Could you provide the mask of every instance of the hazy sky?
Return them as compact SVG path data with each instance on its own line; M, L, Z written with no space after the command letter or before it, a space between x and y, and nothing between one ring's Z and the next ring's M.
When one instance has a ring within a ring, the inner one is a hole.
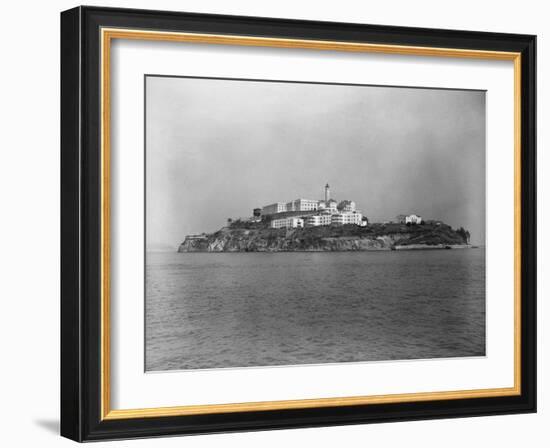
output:
M147 245L150 250L162 245L177 246L187 234L214 231L225 225L227 217L249 217L254 207L298 198L321 199L325 183L330 183L332 196L338 200L351 199L371 221L393 219L397 214L416 213L427 219L439 219L455 227L462 226L470 230L472 243L483 244L485 239L485 92L429 89L178 78L146 77L146 201Z

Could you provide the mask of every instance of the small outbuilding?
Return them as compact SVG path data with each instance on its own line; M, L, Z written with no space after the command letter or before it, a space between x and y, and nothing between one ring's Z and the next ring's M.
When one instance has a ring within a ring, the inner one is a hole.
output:
M412 215L407 215L405 218L405 224L414 224L412 225L422 224L422 217L418 215L414 214L410 214Z

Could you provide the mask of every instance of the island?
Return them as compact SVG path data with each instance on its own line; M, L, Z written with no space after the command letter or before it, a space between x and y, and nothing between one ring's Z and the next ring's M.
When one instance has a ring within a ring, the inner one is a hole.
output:
M246 218L228 219L227 225L215 232L187 235L178 248L178 252L314 252L437 249L460 249L474 247L469 244L470 233L462 227L455 229L441 221L435 220L425 220L417 214L399 215L393 220L377 223L370 223L367 217L356 209L355 202L350 200L336 201L330 197L330 188L327 183L323 200L298 199L288 202L279 202L254 209L251 217Z
M428 223L416 225L406 225L395 223L381 224L372 224L366 227L362 227L351 224L336 226L322 226L291 229L277 229L267 227L261 223L234 221L229 225L213 233L187 236L178 248L178 252L268 252L291 251L360 251L383 250L440 249L452 249L473 247L468 242L469 233L462 228L455 230L443 223Z

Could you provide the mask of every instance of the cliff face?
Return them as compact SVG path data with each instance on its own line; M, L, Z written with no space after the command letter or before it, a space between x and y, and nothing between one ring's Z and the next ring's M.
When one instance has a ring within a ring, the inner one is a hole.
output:
M446 226L415 226L411 227L395 225L380 225L367 228L360 228L356 226L322 227L289 230L281 229L258 228L254 229L224 228L212 234L205 234L200 238L186 238L179 247L178 252L266 252L289 251L356 251L387 250L424 247L443 248L461 245L467 245L466 237Z

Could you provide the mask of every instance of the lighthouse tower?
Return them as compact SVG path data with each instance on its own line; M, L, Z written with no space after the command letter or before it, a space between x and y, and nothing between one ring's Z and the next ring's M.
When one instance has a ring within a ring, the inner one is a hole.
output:
M328 202L330 198L330 187L328 183L325 186L325 203L329 203Z

